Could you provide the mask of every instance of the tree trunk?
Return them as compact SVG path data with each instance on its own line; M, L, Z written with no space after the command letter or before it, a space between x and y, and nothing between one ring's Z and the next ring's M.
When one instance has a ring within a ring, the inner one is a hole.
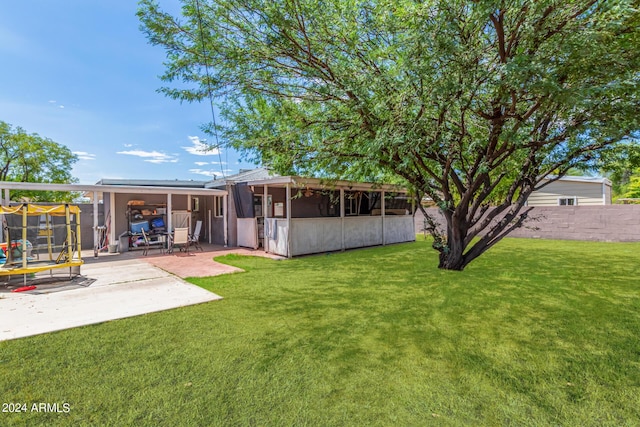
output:
M439 268L449 270L462 271L467 264L464 255L465 246L464 242L468 228L467 229L465 218L458 212L452 212L448 214L444 213L447 220L447 235L446 246L440 250L439 263Z
M464 246L463 239L453 238L455 239L448 239L446 249L440 252L439 261L439 268L449 270L462 271L467 264L464 255Z

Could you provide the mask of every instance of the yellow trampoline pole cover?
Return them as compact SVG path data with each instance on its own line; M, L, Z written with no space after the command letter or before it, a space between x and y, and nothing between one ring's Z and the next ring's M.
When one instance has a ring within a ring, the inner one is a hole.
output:
M55 216L60 215L65 215L65 205L41 206L43 205L26 204L27 208L27 215L38 215L47 214ZM14 206L0 206L0 214L21 214L24 204ZM69 212L72 214L79 214L80 210L78 206L69 205Z

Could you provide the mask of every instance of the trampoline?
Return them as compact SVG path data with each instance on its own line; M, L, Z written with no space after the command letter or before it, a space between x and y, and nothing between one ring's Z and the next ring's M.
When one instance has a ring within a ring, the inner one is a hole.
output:
M11 206L0 206L0 214L2 218L4 243L0 243L0 276L23 275L25 284L27 276L42 271L64 268L69 268L70 278L74 273L74 266L79 274L79 266L83 264L80 247L80 209L76 206L67 204L49 206L30 204L25 204Z

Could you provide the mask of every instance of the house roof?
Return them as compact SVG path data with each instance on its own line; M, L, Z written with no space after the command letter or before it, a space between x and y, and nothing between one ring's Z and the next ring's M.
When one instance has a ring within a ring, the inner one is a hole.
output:
M301 176L278 176L265 179L257 180L247 181L247 185L266 185L276 187L284 187L287 185L300 188L309 187L327 189L343 189L360 191L381 190L399 192L407 192L406 188L397 185L387 184L365 183L342 180L335 180L335 181L324 179L300 177Z
M602 177L580 176L565 176L558 178L558 181L572 182L593 183L597 183L601 184L612 185L611 181L609 179ZM555 176L550 176L544 179L550 180L555 179Z
M48 191L87 192L121 193L156 194L181 194L204 195L216 195L221 196L227 194L226 190L214 189L179 187L149 186L129 185L114 185L98 184L94 185L74 184L29 183L19 182L5 182L0 182L0 188L10 190L25 190Z
M227 185L239 182L246 182L258 180L262 180L274 178L280 176L264 168L255 168L257 169L246 170L242 170L237 174L225 177L224 179L217 179L206 183L204 188L223 188Z
M167 187L190 188L205 188L205 184L209 181L179 180L161 180L139 179L102 179L95 184L98 185L118 185L133 186L156 187Z

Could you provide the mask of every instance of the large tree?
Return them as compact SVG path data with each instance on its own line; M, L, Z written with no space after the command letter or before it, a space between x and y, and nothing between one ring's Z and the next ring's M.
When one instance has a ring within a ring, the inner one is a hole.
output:
M44 138L35 133L28 133L20 127L14 127L4 121L0 121L0 181L52 183L70 183L78 181L71 174L71 168L78 158L68 148L48 138ZM52 202L69 201L73 194L62 192L13 191L12 196L17 200L24 198L33 201L48 201Z
M186 101L216 98L221 102L228 125L222 129L224 141L284 173L318 173L341 177L376 178L381 172L396 174L417 191L437 201L446 221L446 232L432 228L441 268L461 270L526 219L525 199L548 178L560 177L572 167L586 168L599 159L599 151L619 142L630 143L632 132L639 129L640 19L637 0L505 0L501 1L439 0L183 0L182 18L167 14L152 0L140 1L139 18L151 43L165 47L167 54L164 94Z

